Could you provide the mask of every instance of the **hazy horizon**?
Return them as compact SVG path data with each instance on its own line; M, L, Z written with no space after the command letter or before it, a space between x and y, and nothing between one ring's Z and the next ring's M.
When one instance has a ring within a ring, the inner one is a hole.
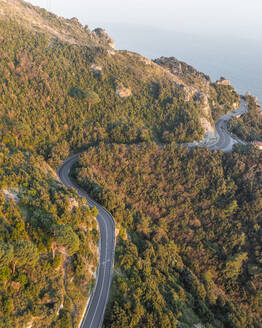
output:
M67 18L76 17L84 24L87 24L93 27L119 23L121 24L142 25L156 28L206 36L231 36L256 40L262 40L261 32L262 28L261 11L262 13L262 4L261 0L252 0L248 2L245 0L197 0L186 0L182 2L174 0L162 0L161 2L154 0L126 0L124 3L119 0L112 0L109 2L105 0L100 0L92 2L87 2L84 0L76 0L73 2L65 0L28 0L33 4L43 7L59 15Z
M60 0L30 0L31 3L45 8L60 16L68 18L77 17L83 25L87 24L90 28L101 27L105 29L115 42L117 49L125 49L137 52L151 59L163 56L169 57L173 56L195 67L199 70L209 75L214 81L222 75L231 80L233 86L242 94L249 90L262 102L262 68L260 64L262 56L262 37L259 33L262 29L262 20L255 19L262 10L262 1L253 0L249 2L231 0L230 4L226 4L225 0L220 1L214 0L211 5L205 0L198 0L198 7L193 0L187 0L182 4L167 0L161 2L162 6L158 10L159 20L153 21L155 5L156 1L151 1L150 11L145 9L150 0L144 0L143 4L137 1L126 1L124 6L119 0L113 0L109 3L103 0L92 3L87 3L82 0L75 0L74 3ZM250 21L250 11L254 11L253 20ZM229 9L235 7L235 11L229 14ZM161 19L166 18L165 24L160 24ZM174 19L170 22L170 16L173 12ZM230 16L232 27L228 29ZM204 8L206 19L202 17ZM217 19L210 20L214 15ZM174 14L174 6L177 10ZM243 29L247 30L243 34Z

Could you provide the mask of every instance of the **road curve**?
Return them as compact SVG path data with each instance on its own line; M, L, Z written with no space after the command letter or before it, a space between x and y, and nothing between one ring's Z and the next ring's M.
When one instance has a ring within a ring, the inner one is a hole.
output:
M74 182L70 180L69 175L71 167L78 160L79 153L68 158L58 170L58 175L62 183L67 187L73 187L77 191L79 195L86 198L88 203L91 207L96 206L99 212L97 219L100 231L100 243L98 275L97 274L96 284L89 303L79 328L100 328L102 324L107 303L112 279L115 249L115 223L111 214L99 204L90 198L86 192ZM220 117L215 123L215 127L219 137L216 143L208 148L212 150L219 149L225 152L227 151L231 151L234 144L238 142L243 143L243 141L234 139L227 130L227 123L233 116L242 115L247 110L245 101L241 101L241 105L239 109L229 114L226 114Z
M234 111L231 113L223 115L215 122L215 128L218 134L219 138L216 144L213 145L208 148L211 150L217 150L219 149L225 152L227 152L232 151L233 145L237 143L247 144L245 142L240 140L241 139L233 138L232 136L227 130L227 125L230 119L235 116L239 116L246 112L247 112L247 106L245 101L241 99L241 103L239 109Z
M80 154L76 154L68 158L58 170L58 175L62 183L67 187L72 187L77 191L79 195L86 198L90 207L96 206L99 212L97 219L100 231L99 258L99 266L97 272L96 284L81 324L80 323L80 328L100 328L102 325L109 294L112 278L115 249L115 223L111 214L100 205L89 197L87 193L68 177L72 166L77 160Z

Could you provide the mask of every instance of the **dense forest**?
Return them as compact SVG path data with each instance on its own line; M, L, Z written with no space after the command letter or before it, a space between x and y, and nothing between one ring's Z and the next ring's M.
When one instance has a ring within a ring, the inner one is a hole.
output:
M198 120L205 114L212 125L213 119L203 112L200 94L203 84L187 87L183 80L177 82L177 77L153 62L145 63L143 57L130 52L120 51L109 52L107 48L72 45L57 39L50 39L47 35L27 30L13 21L0 20L1 39L0 60L0 136L5 145L36 151L47 159L51 165L56 166L60 163L60 158L66 158L70 150L80 149L89 145L93 145L101 141L108 142L133 143L152 140L167 143L172 142L183 143L201 139L205 132ZM213 85L209 84L213 104L219 105L220 94ZM223 86L232 97L225 98L223 108L228 108L235 97L230 86ZM127 88L133 94L128 97L120 97L116 91ZM94 93L97 96L94 103Z
M262 307L261 284L262 265L261 250L261 152L252 147L235 147L232 154L196 149L191 151L179 144L201 140L206 132L200 121L204 118L212 127L216 118L238 106L240 98L232 86L212 82L209 77L177 59L162 57L154 62L130 51L116 51L111 46L112 41L100 28L92 32L80 24L77 19L66 20L19 0L0 1L0 232L0 327L65 328L77 327L84 306L94 284L94 273L97 267L99 233L96 221L97 210L89 208L73 189L66 189L60 183L55 172L64 159L74 152L86 149L73 171L74 178L114 215L117 225L116 257L113 284L105 320L105 327L189 327L200 322L207 327L260 328ZM231 121L232 131L247 140L261 139L261 126L257 109L252 97L247 97L249 113L236 121ZM248 128L236 130L239 124Z
M105 327L192 327L193 323L203 322L208 327L261 327L262 300L261 287L262 268L261 245L261 213L262 153L251 146L244 149L235 149L234 153L224 154L219 151L213 152L197 149L192 151L172 144L162 147L154 143L145 143L131 146L101 143L98 147L90 148L87 152L82 154L74 171L75 178L96 199L111 211L119 225L119 240L116 257L116 265L110 305L106 316Z
M0 204L0 327L4 328L23 327L34 323L34 327L71 327L72 322L76 325L83 310L87 298L94 284L93 273L96 270L99 234L95 217L97 213L96 209L90 209L83 200L78 197L74 190L66 190L59 182L56 174L40 156L7 148L2 144L0 148L0 179L1 183Z

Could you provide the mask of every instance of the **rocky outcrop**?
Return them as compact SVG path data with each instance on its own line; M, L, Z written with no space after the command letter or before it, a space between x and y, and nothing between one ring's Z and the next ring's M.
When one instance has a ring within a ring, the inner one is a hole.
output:
M93 30L92 33L93 38L99 43L103 45L106 45L112 48L114 48L115 44L114 42L108 35L105 31L105 30L101 28L97 28Z
M214 137L215 133L214 122L212 117L211 108L209 102L209 96L211 80L210 77L198 71L193 67L172 57L170 58L162 57L155 60L153 62L162 67L172 74L174 77L176 84L181 87L184 92L185 96L185 101L189 101L193 100L196 104L201 112L201 117L200 115L199 121L205 131L206 137Z
M231 85L230 81L226 79L223 77L221 77L220 80L216 81L216 84L220 85L224 85L227 86Z
M209 104L209 100L207 95L201 92L197 92L194 97L194 99L198 105L202 112L203 117L202 115L200 118L200 123L204 129L206 133L209 137L213 137L215 134L215 130L213 121L212 116L211 109Z
M114 50L110 49L107 51L107 52L109 56L114 56L116 53Z
M93 72L97 73L101 73L102 71L102 66L92 63L90 67Z
M210 136L208 137L213 137L215 134L215 130L214 126L211 125L210 121L208 121L205 117L201 117L199 120L201 125L205 131L206 135Z
M116 90L116 95L122 98L126 98L131 96L132 94L132 93L131 89L127 88L123 86L118 86Z
M20 201L20 198L18 196L18 190L16 189L17 190L11 189L13 190L4 189L3 192L4 196L7 201L11 201L18 202Z
M8 20L12 17L16 17L16 20L24 27L37 33L44 33L49 36L50 40L53 41L57 39L67 42L71 44L84 45L90 47L98 47L98 46L110 48L114 47L114 43L104 30L99 28L92 31L86 26L82 25L77 18L66 19L55 15L38 6L34 6L27 2L20 0L0 0L0 18Z
M262 115L262 113L261 109L260 104L257 97L252 95L252 94L249 90L245 95L244 97L245 101L247 97L252 97L257 107L260 109L258 113L261 115Z
M187 85L191 85L200 84L204 87L208 85L211 81L209 76L196 70L194 67L183 62L178 60L174 57L172 57L168 58L163 56L153 61L157 64L168 69L171 73L183 80Z
M68 208L69 212L72 212L73 208L78 207L79 207L79 205L78 201L74 198L69 198L69 206Z

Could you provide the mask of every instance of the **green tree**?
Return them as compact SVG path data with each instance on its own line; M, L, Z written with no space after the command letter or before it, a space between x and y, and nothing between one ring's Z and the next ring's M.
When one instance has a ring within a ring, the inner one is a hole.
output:
M224 270L224 272L227 278L232 279L236 279L239 274L240 274L242 267L244 261L248 259L248 255L245 251L244 253L241 253L237 254L231 258L226 262L226 266Z
M100 99L98 95L94 91L88 90L90 91L87 91L86 95L86 99L89 105L89 112L91 108L91 105L95 105L96 103L100 102Z
M72 326L72 322L71 317L69 312L63 309L61 309L59 314L58 323L56 326L58 328L71 328Z
M75 252L77 252L79 248L79 239L72 229L71 226L65 225L56 225L53 230L53 235L52 250L53 258L55 258L55 254L57 247L61 246L66 248L66 250L71 257Z
M50 152L49 159L48 161L52 167L57 167L62 164L62 160L68 157L69 156L70 148L68 144L65 140L61 140L63 141L59 142L54 146L52 148Z
M39 258L39 255L36 247L32 242L25 240L19 240L14 243L14 248L13 269L13 273L15 272L16 266L17 265L23 266L24 265L35 265Z
M8 315L12 312L13 308L13 300L11 298L5 297L4 299L3 297L2 304L2 309L4 313L4 314Z
M11 244L3 243L5 242L0 242L0 269L10 264L12 261L14 257L14 249L12 245Z

